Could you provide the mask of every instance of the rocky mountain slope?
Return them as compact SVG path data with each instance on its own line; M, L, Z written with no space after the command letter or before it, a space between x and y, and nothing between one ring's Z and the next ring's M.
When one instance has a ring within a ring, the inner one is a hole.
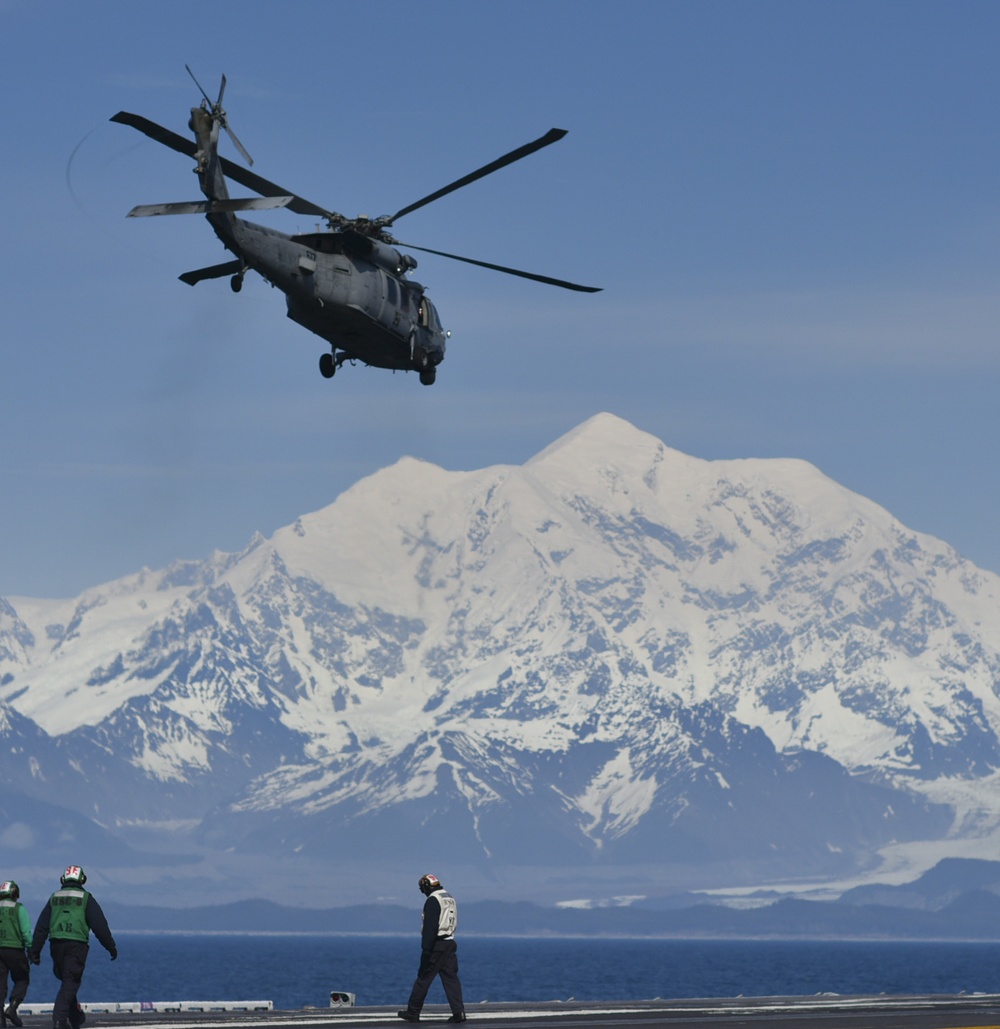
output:
M905 528L882 509L796 460L705 461L685 456L611 415L599 414L523 465L454 473L408 458L358 483L329 506L235 553L138 573L64 601L0 599L0 771L13 794L83 814L115 837L200 856L236 854L347 863L445 861L476 868L501 886L543 869L573 885L632 869L621 881L673 876L691 885L847 875L875 866L879 850L927 840L961 855L996 831L1000 648L1000 579L965 562L948 545Z

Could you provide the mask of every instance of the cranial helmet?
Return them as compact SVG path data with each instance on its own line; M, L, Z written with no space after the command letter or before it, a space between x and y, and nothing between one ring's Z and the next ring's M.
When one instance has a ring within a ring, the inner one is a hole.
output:
M5 881L0 884L0 899L10 899L17 900L20 894L19 887L17 883L13 881Z
M82 887L87 882L87 877L81 866L71 865L66 868L60 879L61 886L77 885Z
M423 894L428 894L442 887L440 881L435 875L428 873L421 877L418 883L418 887Z

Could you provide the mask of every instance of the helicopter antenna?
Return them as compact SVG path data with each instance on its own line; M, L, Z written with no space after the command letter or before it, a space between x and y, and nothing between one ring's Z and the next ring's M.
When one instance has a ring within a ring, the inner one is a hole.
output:
M225 112L222 107L222 100L226 86L226 75L222 75L218 99L213 103L195 76L189 65L185 64L186 69L201 93L207 109L211 111L213 117L229 136L231 140L248 165L253 166L253 161L250 155L229 126Z

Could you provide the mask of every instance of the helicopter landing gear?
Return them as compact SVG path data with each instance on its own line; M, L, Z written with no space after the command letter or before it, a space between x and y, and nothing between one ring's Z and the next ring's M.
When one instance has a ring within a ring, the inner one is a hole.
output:
M233 292L238 294L241 290L243 285L243 275L241 271L230 278L230 285Z
M413 368L421 373L434 367L427 351L421 348L417 348L411 355L411 359Z
M323 377L328 379L333 377L337 369L337 363L332 353L323 353L319 359L319 369Z
M421 384L426 385L432 385L436 379L436 368L426 350L418 348L411 352L411 357L418 372Z

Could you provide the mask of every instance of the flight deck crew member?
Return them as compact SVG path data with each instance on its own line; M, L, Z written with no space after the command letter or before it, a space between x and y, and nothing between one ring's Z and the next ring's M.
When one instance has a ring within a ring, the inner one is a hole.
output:
M2 980L2 993L0 997L0 1029L9 1021L14 1027L20 1027L24 1024L16 1011L26 995L30 976L30 968L26 952L31 942L31 923L26 910L19 900L20 893L18 885L15 881L0 882L0 976ZM7 998L8 972L12 983L9 1006L4 1011L4 1004Z
M91 930L110 955L113 962L117 957L117 948L103 911L94 897L83 888L87 878L81 867L71 864L60 878L61 887L49 899L38 918L31 943L30 959L35 965L40 963L41 948L48 937L54 973L61 983L53 1008L53 1029L78 1029L86 1017L76 1001L89 951L89 937Z
M406 1009L398 1012L398 1016L408 1022L418 1022L427 992L435 977L439 975L453 1015L447 1021L454 1023L466 1021L461 986L458 974L457 947L454 936L457 925L457 906L453 897L444 889L435 875L425 874L418 882L419 889L427 898L423 906L421 941L421 958L417 976L410 995Z

